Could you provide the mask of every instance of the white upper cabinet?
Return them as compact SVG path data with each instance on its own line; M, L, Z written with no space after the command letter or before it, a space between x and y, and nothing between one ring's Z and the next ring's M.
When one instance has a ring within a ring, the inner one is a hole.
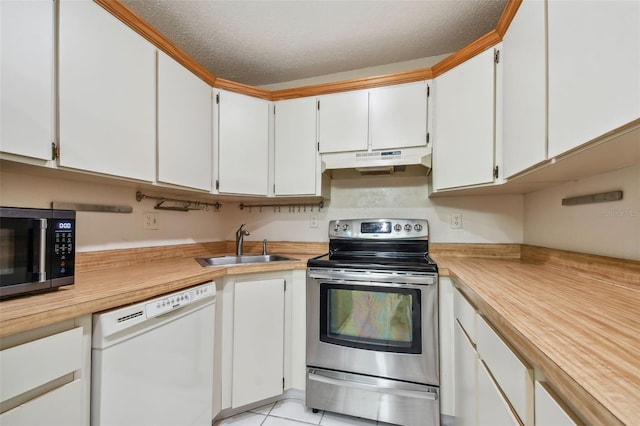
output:
M371 146L372 150L423 146L427 145L427 82L421 82L377 88L369 91L370 137Z
M503 63L503 94L504 98L503 121L503 154L504 176L509 177L546 159L546 50L545 5L544 1L525 0L520 6L504 37L501 59Z
M356 91L320 96L319 100L319 133L320 153L334 152L361 151L368 149L368 104L369 94L367 90Z
M163 52L158 52L158 181L209 191L212 189L212 152L213 148L212 131L212 88L203 81Z
M54 55L54 2L50 0L38 1L0 1L0 151L45 160L51 160L52 152L54 113L53 85Z
M156 150L156 83L155 78L156 56L155 48L140 36L93 1L61 0L59 15L59 76L60 162L61 166L147 181L155 180Z
M549 118L549 157L553 157L640 117L640 1L564 1L550 0L548 4Z
M378 88L329 95L319 96L319 131L320 153L328 153L389 149L427 146L427 83L424 81Z
M220 193L259 195L268 195L269 161L269 102L264 100L221 90L219 94L218 117L218 187Z
M275 152L274 175L275 182L274 195L316 195L316 184L319 179L318 172L317 129L316 125L317 111L315 98L301 98L299 99L280 101L275 104Z
M481 184L492 183L494 179L495 156L494 151L496 147L495 123L496 95L496 78L495 49L491 48L481 53L439 76L435 80L434 132L433 149L433 174L434 190L439 190Z

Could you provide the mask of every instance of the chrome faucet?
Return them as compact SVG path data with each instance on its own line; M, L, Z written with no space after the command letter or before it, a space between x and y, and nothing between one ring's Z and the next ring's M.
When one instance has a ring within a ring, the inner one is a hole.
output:
M249 231L245 230L242 229L245 225L243 222L236 232L236 255L239 256L243 254L243 240L244 236L246 236L250 235Z

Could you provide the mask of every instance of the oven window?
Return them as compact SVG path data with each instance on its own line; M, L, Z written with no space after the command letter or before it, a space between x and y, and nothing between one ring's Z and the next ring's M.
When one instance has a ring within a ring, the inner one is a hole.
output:
M320 340L329 343L369 350L403 353L421 353L422 346L420 325L421 321L420 290L414 289L392 288L373 286L349 285L322 283L320 287L321 297Z

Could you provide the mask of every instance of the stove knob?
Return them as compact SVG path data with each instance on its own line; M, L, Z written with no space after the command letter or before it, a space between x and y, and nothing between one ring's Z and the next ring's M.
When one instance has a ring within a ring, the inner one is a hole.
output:
M407 231L408 232L412 230L412 226L410 224L406 224L404 228L406 232Z
M395 230L393 231L400 232L402 230L402 226L399 224L395 224L393 229Z
M336 224L334 228L334 230L337 234L340 230L341 229L339 224Z
M343 224L342 230L346 232L349 230L349 226L350 225L346 224L344 226Z
M421 224L415 224L414 226L414 230L418 232L422 231L423 227Z

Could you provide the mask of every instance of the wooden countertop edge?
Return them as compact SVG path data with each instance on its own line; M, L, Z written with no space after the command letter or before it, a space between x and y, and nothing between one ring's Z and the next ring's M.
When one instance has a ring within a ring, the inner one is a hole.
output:
M547 380L547 384L560 395L570 408L591 424L616 425L625 425L622 421L617 417L596 398L584 389L575 379L570 376L541 350L518 330L506 319L450 269L443 268L439 271L442 276L449 276L453 281L455 286L460 289L484 317L505 337L518 353L524 357L529 364L543 373Z
M112 273L114 278L106 281L118 281L117 274L125 274L129 271L142 271L167 264L166 260L133 265L112 270L87 271L78 283L69 287L64 287L52 292L3 301L0 310L0 338L58 322L139 302L210 281L220 279L229 276L253 273L263 273L279 271L306 270L306 260L311 256L289 254L290 257L300 259L293 261L282 261L265 264L253 264L204 268L196 264L191 271L186 271L178 278L155 277L151 280L129 289L95 290L89 288L92 278ZM33 307L39 305L39 310Z

